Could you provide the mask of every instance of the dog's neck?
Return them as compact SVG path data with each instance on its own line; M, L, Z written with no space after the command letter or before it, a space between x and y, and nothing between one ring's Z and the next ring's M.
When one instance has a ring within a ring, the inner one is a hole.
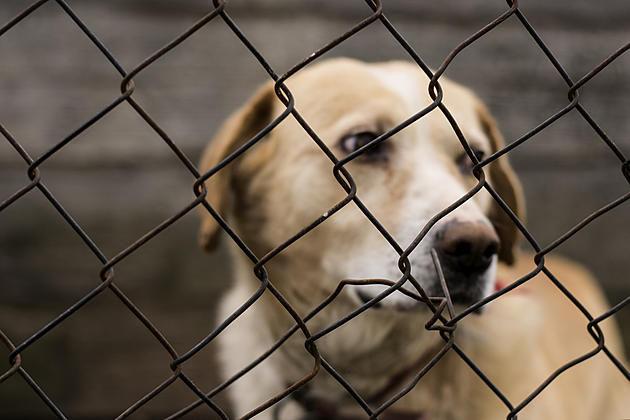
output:
M366 418L364 414L346 414L341 411L338 404L313 395L309 391L307 386L293 393L292 398L304 409L307 414L303 420L358 420ZM428 350L415 362L411 365L394 374L381 389L369 396L367 401L370 405L375 406L380 405L398 390L403 388L431 359L439 350L443 343L438 343L438 345L433 347ZM402 410L394 408L389 408L377 417L383 420L429 420L427 412L412 410Z

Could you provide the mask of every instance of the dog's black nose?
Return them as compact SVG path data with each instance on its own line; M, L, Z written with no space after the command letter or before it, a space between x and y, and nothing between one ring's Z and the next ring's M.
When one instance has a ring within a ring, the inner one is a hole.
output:
M438 235L436 243L441 262L451 271L468 276L478 274L484 271L488 268L492 261L493 256L497 254L499 249L499 239L494 229L490 226L486 224L478 222L472 223L455 222L447 224Z

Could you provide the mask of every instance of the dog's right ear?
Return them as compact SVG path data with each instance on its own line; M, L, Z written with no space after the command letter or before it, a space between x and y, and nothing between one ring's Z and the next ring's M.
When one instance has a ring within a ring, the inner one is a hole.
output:
M204 151L199 168L202 174L208 172L233 152L263 129L271 122L275 98L273 87L273 83L269 82L264 85L250 98L246 104L231 115L222 126L217 134ZM234 161L217 172L205 182L207 191L206 200L224 217L230 210L230 200L234 168ZM215 249L219 242L220 226L212 216L205 208L201 206L201 224L199 236L199 245L208 252Z
M489 169L492 185L497 193L521 221L525 221L525 209L522 188L508 161L506 155L490 164ZM515 263L515 252L518 247L519 230L511 219L495 201L493 204L489 216L500 238L501 245L498 259L509 265ZM504 147L504 141L496 123L485 106L480 104L478 110L481 125L491 144L493 153Z

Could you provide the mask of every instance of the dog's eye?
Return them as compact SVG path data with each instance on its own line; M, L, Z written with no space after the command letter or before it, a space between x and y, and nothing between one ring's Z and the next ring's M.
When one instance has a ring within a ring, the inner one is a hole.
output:
M344 136L340 141L340 147L347 155L359 149L378 137L378 134L367 131L363 132L355 133ZM377 160L386 159L387 146L386 142L381 142L366 150L362 153L361 158L364 158L372 160Z
M467 174L465 175L471 174L473 169L474 165L472 161L465 152L457 159L457 164L462 174ZM473 146L471 148L474 154L478 161L482 161L486 155L484 151Z

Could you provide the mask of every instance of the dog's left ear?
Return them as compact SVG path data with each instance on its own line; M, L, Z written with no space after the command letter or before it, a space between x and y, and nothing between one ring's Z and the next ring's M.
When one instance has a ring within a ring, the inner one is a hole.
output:
M263 129L271 122L275 98L272 82L268 82L261 87L245 104L228 118L217 134L204 151L199 168L202 173L209 171ZM234 167L239 162L234 162L220 170L206 181L207 199L223 218L231 213L231 198L234 188ZM201 208L201 226L199 234L199 245L208 252L214 250L218 244L221 229L216 221L205 208Z
M509 163L506 154L489 165L490 183L494 189L520 220L524 222L525 218L524 199L521 185ZM511 219L494 199L489 217L499 236L501 243L498 259L508 264L514 263L516 246L518 248L518 229ZM480 105L478 111L481 125L491 144L494 153L504 146L503 138L496 123L485 106Z

